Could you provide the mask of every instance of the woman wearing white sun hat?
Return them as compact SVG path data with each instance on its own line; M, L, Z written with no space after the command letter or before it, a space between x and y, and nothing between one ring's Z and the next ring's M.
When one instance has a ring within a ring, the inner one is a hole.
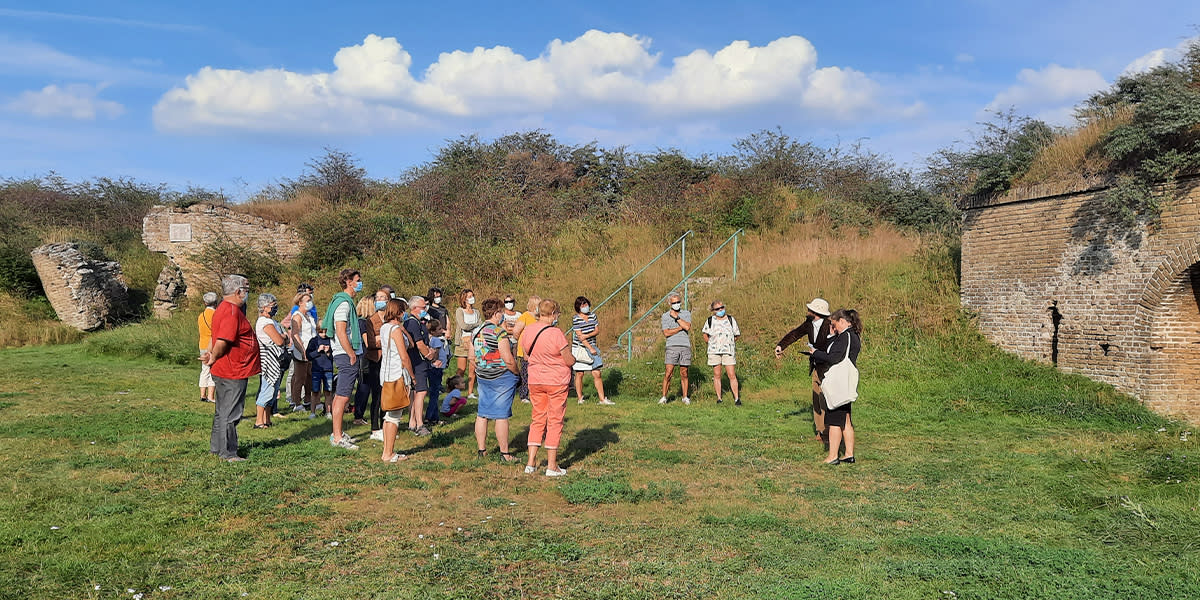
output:
M821 298L815 298L806 305L807 315L804 322L786 334L775 346L775 354L778 359L790 345L804 337L808 338L807 349L801 352L808 354L814 349L826 350L831 337L831 325L829 321L830 309L828 301ZM812 407L815 438L827 442L827 433L824 421L825 404L820 389L817 371L810 358L809 370L812 381Z

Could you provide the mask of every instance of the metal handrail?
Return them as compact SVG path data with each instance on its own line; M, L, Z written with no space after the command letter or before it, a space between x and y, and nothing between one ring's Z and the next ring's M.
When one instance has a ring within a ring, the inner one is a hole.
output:
M623 290L628 289L628 313L627 320L631 320L633 311L633 281L661 258L675 246L682 244L681 251L681 276L686 272L686 238L694 234L693 230L688 230L647 263L633 275L619 286L607 297L599 303L592 307L593 313Z
M632 360L633 352L633 331L640 323L650 315L654 313L655 309L671 296L680 285L684 285L684 302L686 307L687 297L687 281L729 243L733 241L733 280L737 278L737 238L744 233L744 229L739 229L714 250L690 272L685 275L682 280L673 286L671 290L652 306L616 339L619 347L622 339L627 339L627 360Z

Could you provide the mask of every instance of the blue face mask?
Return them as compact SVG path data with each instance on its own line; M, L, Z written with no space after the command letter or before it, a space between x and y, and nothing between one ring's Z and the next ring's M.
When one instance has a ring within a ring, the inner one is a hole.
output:
M277 314L278 310L278 306L277 306L270 308L269 314L272 318L273 317Z
M355 288L354 287L355 292L361 292L363 288L363 284L361 280L360 281L356 283Z
M387 301L381 301L377 300L376 302L375 300L375 307L377 311L380 311L385 309L387 305Z
M716 316L720 317L724 317L726 314L726 309L722 308L716 312Z
M428 316L428 310L421 310L423 311L419 315L421 319L426 319Z

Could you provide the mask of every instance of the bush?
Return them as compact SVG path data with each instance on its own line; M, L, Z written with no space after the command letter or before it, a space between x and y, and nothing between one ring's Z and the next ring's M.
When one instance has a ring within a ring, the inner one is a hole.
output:
M278 285L283 265L276 251L272 247L261 250L240 245L224 232L218 232L213 239L204 245L199 253L190 257L208 270L213 279L218 281L228 274L241 274L247 277L252 287L261 289L265 287Z
M7 244L0 244L0 290L17 296L26 297L42 294L42 286L33 263L30 251L23 247L12 246Z

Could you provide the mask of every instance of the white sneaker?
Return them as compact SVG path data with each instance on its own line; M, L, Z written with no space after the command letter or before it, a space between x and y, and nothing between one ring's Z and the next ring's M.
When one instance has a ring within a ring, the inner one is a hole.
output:
M606 397L599 401L599 405L604 405L609 406L617 404Z
M527 474L532 474L536 472L536 467L527 465L524 469L524 473Z
M478 397L475 393L471 393L468 397L469 399L476 400L478 399Z
M317 416L317 414L315 413L310 413L308 417L309 420L315 419Z
M690 399L687 397L683 397L682 399L682 403L685 405L690 405Z
M303 405L293 405L292 408L292 412L302 412L306 410Z
M663 396L658 402L659 405L663 405L667 404L668 400L666 396Z
M324 412L325 407L324 403L318 403L315 408L314 411L320 413L320 412Z
M347 433L343 432L341 440L348 443L353 443L355 440L350 436Z
M586 399L584 398L579 398L577 404L582 405L586 403Z
M379 441L383 442L383 434L382 430L374 430L370 435L371 440Z
M561 468L558 470L553 470L547 469L545 475L548 477L559 477L564 476L568 473L566 469Z
M360 448L349 440L344 436L340 441L334 441L332 433L330 437L330 442L331 446L341 448L348 450L357 450Z
M333 419L333 417L331 413L328 413L324 416L326 416L327 420L332 421Z

